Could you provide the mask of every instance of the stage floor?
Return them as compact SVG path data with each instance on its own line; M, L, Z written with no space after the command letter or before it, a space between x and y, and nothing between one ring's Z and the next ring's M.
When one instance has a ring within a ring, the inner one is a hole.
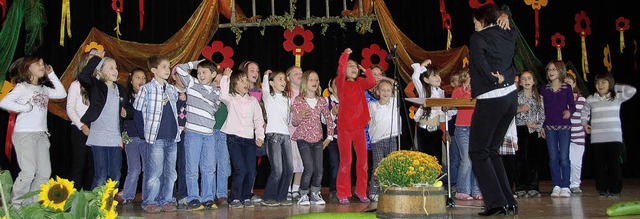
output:
M583 180L582 194L575 194L569 198L550 198L550 192L551 188L550 181L542 181L540 185L542 197L536 198L518 199L519 209L519 218L607 218L605 208L612 204L621 201L640 200L640 179L624 179L622 196L616 198L608 197L598 197L595 188L595 180ZM136 203L135 208L126 210L119 205L117 209L119 216L137 216L151 219L160 218L285 218L291 215L302 214L312 212L352 212L372 210L377 207L377 203L366 204L352 201L350 205L341 205L336 202L329 201L329 193L327 188L323 188L323 197L327 201L326 205L299 206L295 205L275 207L258 206L251 208L230 209L227 205L221 206L216 210L193 211L180 209L176 212L152 214L146 214L140 208L139 203ZM477 212L481 211L482 201L456 201L456 206L448 208L450 218L478 218ZM617 217L615 218L640 218L640 215ZM263 190L257 190L256 194L262 194Z

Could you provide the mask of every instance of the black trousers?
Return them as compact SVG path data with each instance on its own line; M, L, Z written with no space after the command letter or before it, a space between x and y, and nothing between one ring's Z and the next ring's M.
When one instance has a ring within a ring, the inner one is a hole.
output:
M593 143L592 145L594 153L596 182L596 188L598 192L605 192L619 194L622 188L622 178L621 157L623 148L623 144L620 142L606 142L604 143Z
M90 191L94 175L94 165L92 153L90 147L86 146L87 137L82 131L77 129L76 125L71 125L71 149L72 161L71 174L70 178L74 183L74 187L78 190L83 189L86 191Z
M472 162L472 167L478 182L479 187L484 197L485 208L489 209L508 205L515 205L516 201L513 196L501 157L498 153L498 149L503 143L504 137L511 122L514 118L517 106L517 92L514 91L502 97L487 99L477 99L476 106L472 118L470 130L470 144L469 155Z
M523 191L534 190L539 191L539 170L538 172L539 162L542 162L540 155L541 148L546 147L546 143L538 138L538 132L529 133L527 126L517 126L518 140L518 144L519 150L516 152L518 160L517 166L520 171L516 179L516 191Z
M418 146L419 151L436 157L441 165L443 164L442 155L442 150L443 152L442 146L443 140L442 142L443 131L439 127L436 131L430 132L426 129L418 128L416 133Z

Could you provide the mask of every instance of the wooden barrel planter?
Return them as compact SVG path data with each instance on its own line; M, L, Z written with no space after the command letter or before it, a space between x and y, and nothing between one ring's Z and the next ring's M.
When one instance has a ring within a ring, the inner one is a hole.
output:
M382 187L379 191L379 198L376 213L377 218L448 218L448 214L446 206L446 193L443 187Z

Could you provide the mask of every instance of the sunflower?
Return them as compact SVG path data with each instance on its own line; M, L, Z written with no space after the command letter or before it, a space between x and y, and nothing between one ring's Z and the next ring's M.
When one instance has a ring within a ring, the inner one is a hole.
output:
M64 210L64 207L67 200L76 190L74 187L74 183L66 179L61 178L57 176L56 180L52 179L49 179L49 182L41 185L41 190L39 194L39 201L43 201L42 202L43 207L50 207L55 210Z
M115 218L117 217L117 213L115 210L118 203L114 198L117 193L119 189L115 188L117 182L110 179L109 178L104 186L104 188L101 200L100 210L103 214L105 219Z

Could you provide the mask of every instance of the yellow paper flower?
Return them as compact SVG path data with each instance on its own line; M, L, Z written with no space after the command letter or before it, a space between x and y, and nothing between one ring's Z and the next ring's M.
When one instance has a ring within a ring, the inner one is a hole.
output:
M49 207L55 210L63 211L67 200L76 190L74 187L74 183L66 179L63 179L57 176L56 180L52 179L49 179L49 182L41 185L41 190L38 196L41 202L43 207Z
M102 195L101 201L100 210L103 214L105 219L110 219L115 218L117 217L117 213L115 210L118 203L115 199L114 200L116 193L117 195L119 189L115 188L117 182L110 179L108 179L104 188Z

